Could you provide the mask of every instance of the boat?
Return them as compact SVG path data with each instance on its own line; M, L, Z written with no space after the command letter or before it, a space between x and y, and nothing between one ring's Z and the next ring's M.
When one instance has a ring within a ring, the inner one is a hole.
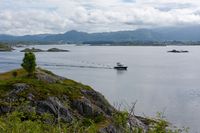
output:
M122 64L118 62L117 62L115 67L114 65L114 69L119 70L127 70L128 67L123 65L124 64Z

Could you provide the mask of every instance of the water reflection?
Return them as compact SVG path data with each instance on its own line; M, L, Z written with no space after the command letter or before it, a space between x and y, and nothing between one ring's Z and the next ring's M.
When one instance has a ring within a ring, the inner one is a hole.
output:
M128 71L126 70L116 70L117 75L122 75L126 73Z

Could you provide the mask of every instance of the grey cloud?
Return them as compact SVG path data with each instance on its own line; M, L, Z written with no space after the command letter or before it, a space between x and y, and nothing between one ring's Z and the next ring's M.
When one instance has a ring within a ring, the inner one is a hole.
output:
M146 3L145 0L139 0L135 1L129 0L90 0L86 1L80 0L21 0L17 1L9 0L2 0L0 3L0 33L7 34L16 34L20 35L25 34L56 33L59 33L74 29L76 30L90 32L114 31L119 30L128 30L147 27L159 27L166 26L187 25L200 24L200 19L198 1L194 0L192 3L188 0L177 0L170 3L166 0L150 0ZM2 8L5 6L7 8Z
M190 7L194 8L195 6L195 5L188 3L181 4L179 3L168 3L166 4L160 5L157 7L155 8L160 10L163 11L168 11L172 10L177 9L192 8Z

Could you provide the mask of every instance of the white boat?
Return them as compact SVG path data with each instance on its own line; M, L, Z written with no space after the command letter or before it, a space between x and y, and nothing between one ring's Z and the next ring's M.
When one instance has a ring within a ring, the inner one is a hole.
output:
M124 64L122 64L118 62L117 62L115 67L114 65L114 69L119 70L127 70L128 67L123 65Z

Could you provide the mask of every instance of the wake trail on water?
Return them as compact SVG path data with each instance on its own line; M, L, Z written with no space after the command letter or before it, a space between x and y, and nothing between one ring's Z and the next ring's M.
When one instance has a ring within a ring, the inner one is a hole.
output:
M93 65L77 65L65 64L61 64L47 63L38 63L38 67L39 66L43 67L42 66L46 67L44 66L51 67L66 67L81 68L85 68L100 69L112 69L114 68L108 65L100 64L94 65L97 63L89 63ZM0 64L11 65L19 65L22 63L16 62L10 62L2 61L4 62L0 62Z
M100 69L113 69L113 67L109 66L95 66L81 65L74 65L60 64L41 64L39 65L44 66L57 67L68 67L81 68L87 68Z

